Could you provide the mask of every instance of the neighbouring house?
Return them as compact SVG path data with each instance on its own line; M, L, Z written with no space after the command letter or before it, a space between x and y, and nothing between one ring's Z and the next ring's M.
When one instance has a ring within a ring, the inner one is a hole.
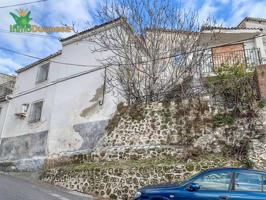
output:
M11 95L13 92L16 79L16 77L14 76L9 75L1 73L0 74L0 131L1 129L0 135L0 139L3 132L3 126L6 120L6 115L8 111L9 106L8 101L8 95Z
M205 27L204 32L204 39L212 36L213 32L217 32L217 38L210 39L209 49L210 59L208 64L205 68L206 75L212 75L216 68L224 64L243 64L247 70L254 70L255 67L266 62L266 44L262 41L264 41L263 30L258 28L247 28L235 27L231 28L217 27Z
M44 160L48 157L55 157L59 155L71 155L76 153L89 152L93 149L99 140L103 135L108 121L112 116L116 109L116 104L122 100L114 91L105 94L105 68L101 67L100 60L111 55L111 52L95 52L93 53L89 50L94 48L93 37L104 31L111 30L113 26L118 26L126 22L119 18L61 40L62 44L62 50L43 59L37 61L27 66L17 70L18 75L13 93L4 101L5 109L8 107L4 120L0 119L0 124L2 131L1 135L0 154L0 162L12 161L16 162L19 169L35 169L41 167ZM238 27L229 28L217 27L205 27L202 42L210 41L209 46L210 59L205 63L206 77L215 73L214 69L227 62L238 63L242 63L250 70L254 70L256 65L260 65L266 61L266 47L264 40L263 33L266 29L262 30L261 27L256 27L257 20L244 19ZM218 38L212 39L212 31L219 33ZM248 22L248 26L244 24Z

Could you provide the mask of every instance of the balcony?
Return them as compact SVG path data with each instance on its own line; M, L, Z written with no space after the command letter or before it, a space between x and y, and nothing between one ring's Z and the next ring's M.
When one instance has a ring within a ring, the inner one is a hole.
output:
M208 56L207 57L207 61L204 65L203 70L203 75L206 76L215 76L218 68L221 66L226 65L232 65L230 66L238 65L240 64L244 66L245 70L250 72L254 71L256 66L262 64L262 59L260 53L260 49L244 49L246 50L228 51L229 52L216 53L210 52Z
M16 81L11 80L13 81L8 81L2 84L0 84L0 101L4 101L6 96L12 93L14 88L15 82Z

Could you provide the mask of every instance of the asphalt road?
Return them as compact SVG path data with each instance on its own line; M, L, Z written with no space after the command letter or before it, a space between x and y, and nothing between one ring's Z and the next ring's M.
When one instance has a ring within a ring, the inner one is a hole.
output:
M89 196L78 193L72 192L67 191L58 187L53 186L39 182L36 180L26 179L28 178L15 177L13 176L0 174L0 200L91 200L95 199Z

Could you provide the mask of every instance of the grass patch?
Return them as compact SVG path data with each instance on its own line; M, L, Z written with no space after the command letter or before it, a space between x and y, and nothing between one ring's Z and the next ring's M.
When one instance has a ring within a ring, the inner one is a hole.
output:
M64 167L59 167L67 171L77 171L94 170L114 168L120 168L124 169L129 168L149 168L152 166L164 167L165 166L171 166L183 164L187 165L188 161L182 158L177 159L179 158L168 156L170 157L168 157L164 159L155 159L133 160L108 161L102 162L88 162L86 163L69 165ZM208 161L219 160L223 162L225 161L226 157L219 155L205 154L199 157L194 157L190 158L189 162L196 164L202 161L203 160Z

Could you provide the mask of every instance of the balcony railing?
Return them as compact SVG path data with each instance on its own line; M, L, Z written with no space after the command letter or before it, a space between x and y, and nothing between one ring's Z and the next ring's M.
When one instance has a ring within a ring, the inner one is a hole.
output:
M4 100L6 96L12 93L14 88L15 82L16 81L9 81L7 82L6 82L2 84L0 84L0 100Z
M207 62L205 62L203 69L204 74L208 76L209 75L215 75L219 67L225 65L230 65L230 66L242 64L245 67L246 71L253 71L257 65L258 65L262 64L262 60L259 49L247 49L245 50L231 51L227 52L217 53L211 53L208 57Z

